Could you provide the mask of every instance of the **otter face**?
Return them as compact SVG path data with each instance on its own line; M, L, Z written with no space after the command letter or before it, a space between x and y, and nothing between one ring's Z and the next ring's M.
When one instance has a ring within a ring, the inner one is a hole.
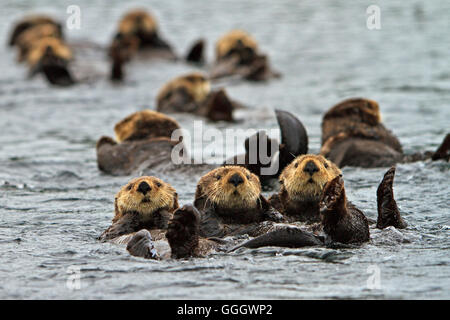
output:
M298 157L285 168L280 176L280 182L282 185L282 189L285 189L291 199L299 201L318 201L322 193L325 184L341 174L340 169L335 164L321 156L308 154L309 155L303 155Z
M257 50L257 42L251 35L244 31L240 30L232 30L219 39L216 45L216 59L219 60L225 57L229 56L233 54L237 54L241 57L241 62L249 59Z
M155 33L157 30L157 23L156 19L147 12L141 9L137 9L129 12L123 17L119 24L119 33L126 35L129 34L136 34L140 32L148 34Z
M115 219L120 218L125 212L138 212L144 220L150 219L153 213L159 209L167 208L169 210L174 209L178 207L177 195L176 191L172 186L153 176L145 176L133 179L118 192L115 197L115 206L116 214Z
M244 168L239 166L225 166L213 170L201 178L199 182L203 193L202 196L206 196L207 201L215 205L220 208L231 209L239 209L254 208L257 206L261 191L261 187L259 179L256 175Z
M209 81L204 74L198 72L194 72L183 76L178 77L172 80L163 86L160 90L157 97L157 104L160 105L163 100L171 97L172 94L181 89L189 95L194 102L200 102L206 99L211 91L211 86Z
M170 138L173 131L180 128L177 122L173 119L161 113L149 110L142 110L144 111L137 112L127 117L116 124L114 129L116 136L117 142L138 140L147 138L166 137Z

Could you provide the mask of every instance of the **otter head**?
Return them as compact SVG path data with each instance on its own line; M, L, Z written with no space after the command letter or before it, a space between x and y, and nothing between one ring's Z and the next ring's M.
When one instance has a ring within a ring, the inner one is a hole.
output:
M188 95L190 100L197 103L204 101L211 91L211 86L209 81L203 73L197 72L193 72L186 75L181 76L174 79L165 84L160 90L157 96L157 103L159 107L164 100L169 99L173 96L178 92L183 92L184 95Z
M298 157L291 162L283 171L280 176L281 191L285 191L290 199L294 201L305 202L314 202L319 200L325 185L337 176L341 175L340 169L333 163L322 156L318 155L307 154Z
M212 170L201 178L197 186L196 197L196 206L199 198L205 199L205 205L211 205L219 209L252 209L257 207L261 191L261 185L258 177L245 168L238 166L225 166ZM199 209L203 209L201 206Z
M144 110L132 114L115 125L114 129L116 136L117 142L140 140L150 138L154 138L165 137L170 138L173 131L180 128L177 122L173 119L161 113L149 110Z
M57 22L50 17L42 15L34 15L32 16L28 16L24 18L19 22L15 25L10 37L9 44L11 46L16 45L20 36L29 29L39 25L46 24L51 24L55 26L58 30L62 38L62 28L61 24Z
M381 122L381 116L378 103L373 100L362 98L353 98L342 101L333 107L324 115L323 120L325 121L330 119L341 118L352 119L352 121L365 123L369 125L374 126Z
M126 212L135 212L139 214L143 221L150 220L153 218L153 213L161 209L165 209L171 212L178 208L178 196L175 189L169 184L153 176L144 176L138 178L132 179L129 183L122 187L115 197L115 215L113 222L119 220Z
M246 32L242 30L232 30L223 36L219 39L216 45L216 58L218 61L225 58L234 57L239 57L239 64L245 64L251 62L255 56L258 48L257 42L251 35Z
M16 43L19 50L19 62L23 61L26 57L31 46L32 46L33 42L46 37L62 38L61 30L55 24L49 23L43 23L27 29L22 33L20 35L17 39Z
M135 35L143 38L140 40L145 40L146 37L152 36L156 34L158 26L155 18L149 13L142 9L137 9L130 11L123 17L119 23L119 28L118 33L125 35Z

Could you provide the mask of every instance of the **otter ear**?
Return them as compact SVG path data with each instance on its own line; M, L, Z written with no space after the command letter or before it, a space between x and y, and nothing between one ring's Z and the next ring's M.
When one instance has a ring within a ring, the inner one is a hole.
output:
M308 150L308 138L306 130L301 121L292 114L286 111L279 110L275 110L276 115L278 123L280 128L281 134L280 159L280 165L282 169L298 156L303 154L307 154Z

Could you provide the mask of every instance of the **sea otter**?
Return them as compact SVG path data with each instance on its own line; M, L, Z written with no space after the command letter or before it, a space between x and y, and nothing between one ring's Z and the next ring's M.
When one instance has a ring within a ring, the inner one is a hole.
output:
M175 120L159 112L145 110L132 114L115 126L117 141L109 137L101 137L98 141L96 147L98 168L105 173L116 175L127 175L145 170L156 170L160 173L164 172L169 174L175 172L179 175L185 172L189 172L191 176L206 173L218 166L205 164L201 165L195 164L177 164L172 161L172 151L175 146L180 146L181 140L171 140L172 133L180 127ZM285 164L306 149L305 132L303 125L290 113L283 111L277 110L276 115L281 131L281 144L276 143L275 153L267 153L269 163L260 161L258 149L253 147L253 138L263 138L262 143L276 142L260 132L246 140L246 154L240 155L232 159L227 160L225 164L236 164L244 166L257 175L262 177L264 181L278 176ZM278 169L270 174L263 171L264 167L269 167L276 162Z
M142 167L150 167L164 161L169 161L172 149L180 141L174 141L170 139L173 131L180 128L177 122L173 119L161 113L149 110L144 110L132 114L115 125L114 129L116 136L116 140L104 136L99 139L96 146L98 167L101 171L115 175L128 175Z
M249 34L242 30L232 30L221 37L216 44L216 60L211 72L211 78L218 78L233 75L238 75L248 80L257 81L267 80L274 77L279 77L280 74L272 70L269 64L268 57L258 52L258 45L255 39Z
M399 162L406 162L419 161L431 158L432 160L443 159L448 159L450 146L448 140L448 135L439 149L439 152L428 152L409 155L404 154L400 143L396 136L381 123L381 117L378 103L376 101L362 98L351 98L343 101L334 106L323 116L322 127L322 146L319 153L332 161L341 168L345 166L372 167L387 167Z
M204 74L198 72L194 72L181 76L177 77L164 85L159 91L157 97L157 111L166 113L183 112L191 113L203 116L213 121L233 121L233 110L243 106L229 99L224 89L212 91L210 82Z
M39 73L43 73L46 78L51 84L64 86L73 84L75 81L68 67L73 55L71 50L64 41L61 24L46 16L30 16L17 23L12 32L9 44L18 48L18 62L25 61L29 68L29 76L32 77Z
M263 233L263 228L258 224L264 221L273 221L278 222L283 221L282 215L273 208L269 203L261 194L261 185L258 176L241 166L223 166L215 169L209 172L200 179L197 185L195 196L194 206L202 213L202 220L200 230L200 234L205 237L217 237L221 238L228 235L247 234L253 236Z
M61 24L52 18L48 16L42 15L30 15L32 16L27 16L22 19L16 23L11 33L9 42L8 43L10 47L16 45L19 38L24 32L33 27L45 24L50 24L54 26L58 31L59 29L59 34L63 37Z
M265 234L245 242L231 249L233 251L241 247L254 248L269 246L291 247L295 248L308 246L321 245L350 244L358 244L366 242L370 240L369 223L363 212L348 201L345 194L344 183L341 175L337 175L325 184L317 202L317 212L320 219L320 223L309 227L301 227L297 225L280 225ZM378 216L376 228L382 229L391 226L398 228L406 228L407 224L400 215L393 193L393 181L395 173L395 167L391 167L385 174L377 190L377 200Z
M153 176L144 176L130 180L116 195L114 203L115 213L112 221L112 225L103 232L99 239L103 241L112 240L117 243L125 243L129 240L132 233L144 228L151 231L154 239L160 239L164 237L164 233L166 229L174 211L179 207L178 202L178 196L174 188L169 184Z

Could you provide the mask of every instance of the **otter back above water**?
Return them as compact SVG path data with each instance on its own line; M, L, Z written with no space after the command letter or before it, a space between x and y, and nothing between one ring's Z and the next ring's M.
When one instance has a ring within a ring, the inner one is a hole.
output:
M151 261L130 257L124 246L100 242L95 238L109 226L114 213L114 194L134 176L113 177L102 174L97 168L95 144L100 135L113 135L113 125L133 112L148 108L154 110L158 90L170 79L198 68L181 63L133 61L128 64L124 85L112 85L108 79L109 65L102 50L88 59L76 55L76 62L99 76L95 82L66 88L52 88L40 76L28 81L26 67L15 62L16 53L2 44L0 48L0 128L0 214L2 221L0 228L0 297L22 299L176 299L189 297L193 299L342 298L450 299L449 236L449 164L442 161L398 164L394 186L397 204L408 225L406 229L371 230L371 241L357 248L329 248L321 247L240 249L232 253L218 253L204 259ZM228 1L207 3L193 0L186 6L176 2L156 0L149 7L158 19L162 34L180 55L199 37L206 38L207 60L213 62L215 41L228 30L239 27L249 31L257 40L262 52L270 56L270 63L284 77L264 83L238 82L227 85L227 94L249 107L236 112L236 118L244 121L229 124L202 122L204 129L278 129L274 108L290 111L301 120L308 132L310 152L318 154L321 144L321 120L324 112L343 99L358 96L371 98L379 102L383 122L399 139L406 154L436 149L448 130L450 91L450 61L448 57L448 3L436 1L425 2L381 1L381 30L369 30L366 25L368 4L346 4L333 1L310 2ZM112 38L117 22L130 5L117 2L94 3L77 0L82 12L81 29L66 30L67 40L87 39L106 47ZM365 169L346 167L343 172L347 197L373 221L377 216L376 191L387 168ZM66 22L66 4L23 0L2 5L0 43L7 44L9 26L28 11L49 13ZM198 178L172 175L159 177L178 190L180 205L192 203ZM173 114L181 127L193 133L194 123L203 119L185 114ZM226 146L223 159L242 153L246 134L242 133L236 147ZM203 146L194 144L194 154L200 154L210 141L204 141ZM132 4L147 7L147 3L139 1ZM202 139L190 134L197 143ZM99 63L91 65L91 58Z

